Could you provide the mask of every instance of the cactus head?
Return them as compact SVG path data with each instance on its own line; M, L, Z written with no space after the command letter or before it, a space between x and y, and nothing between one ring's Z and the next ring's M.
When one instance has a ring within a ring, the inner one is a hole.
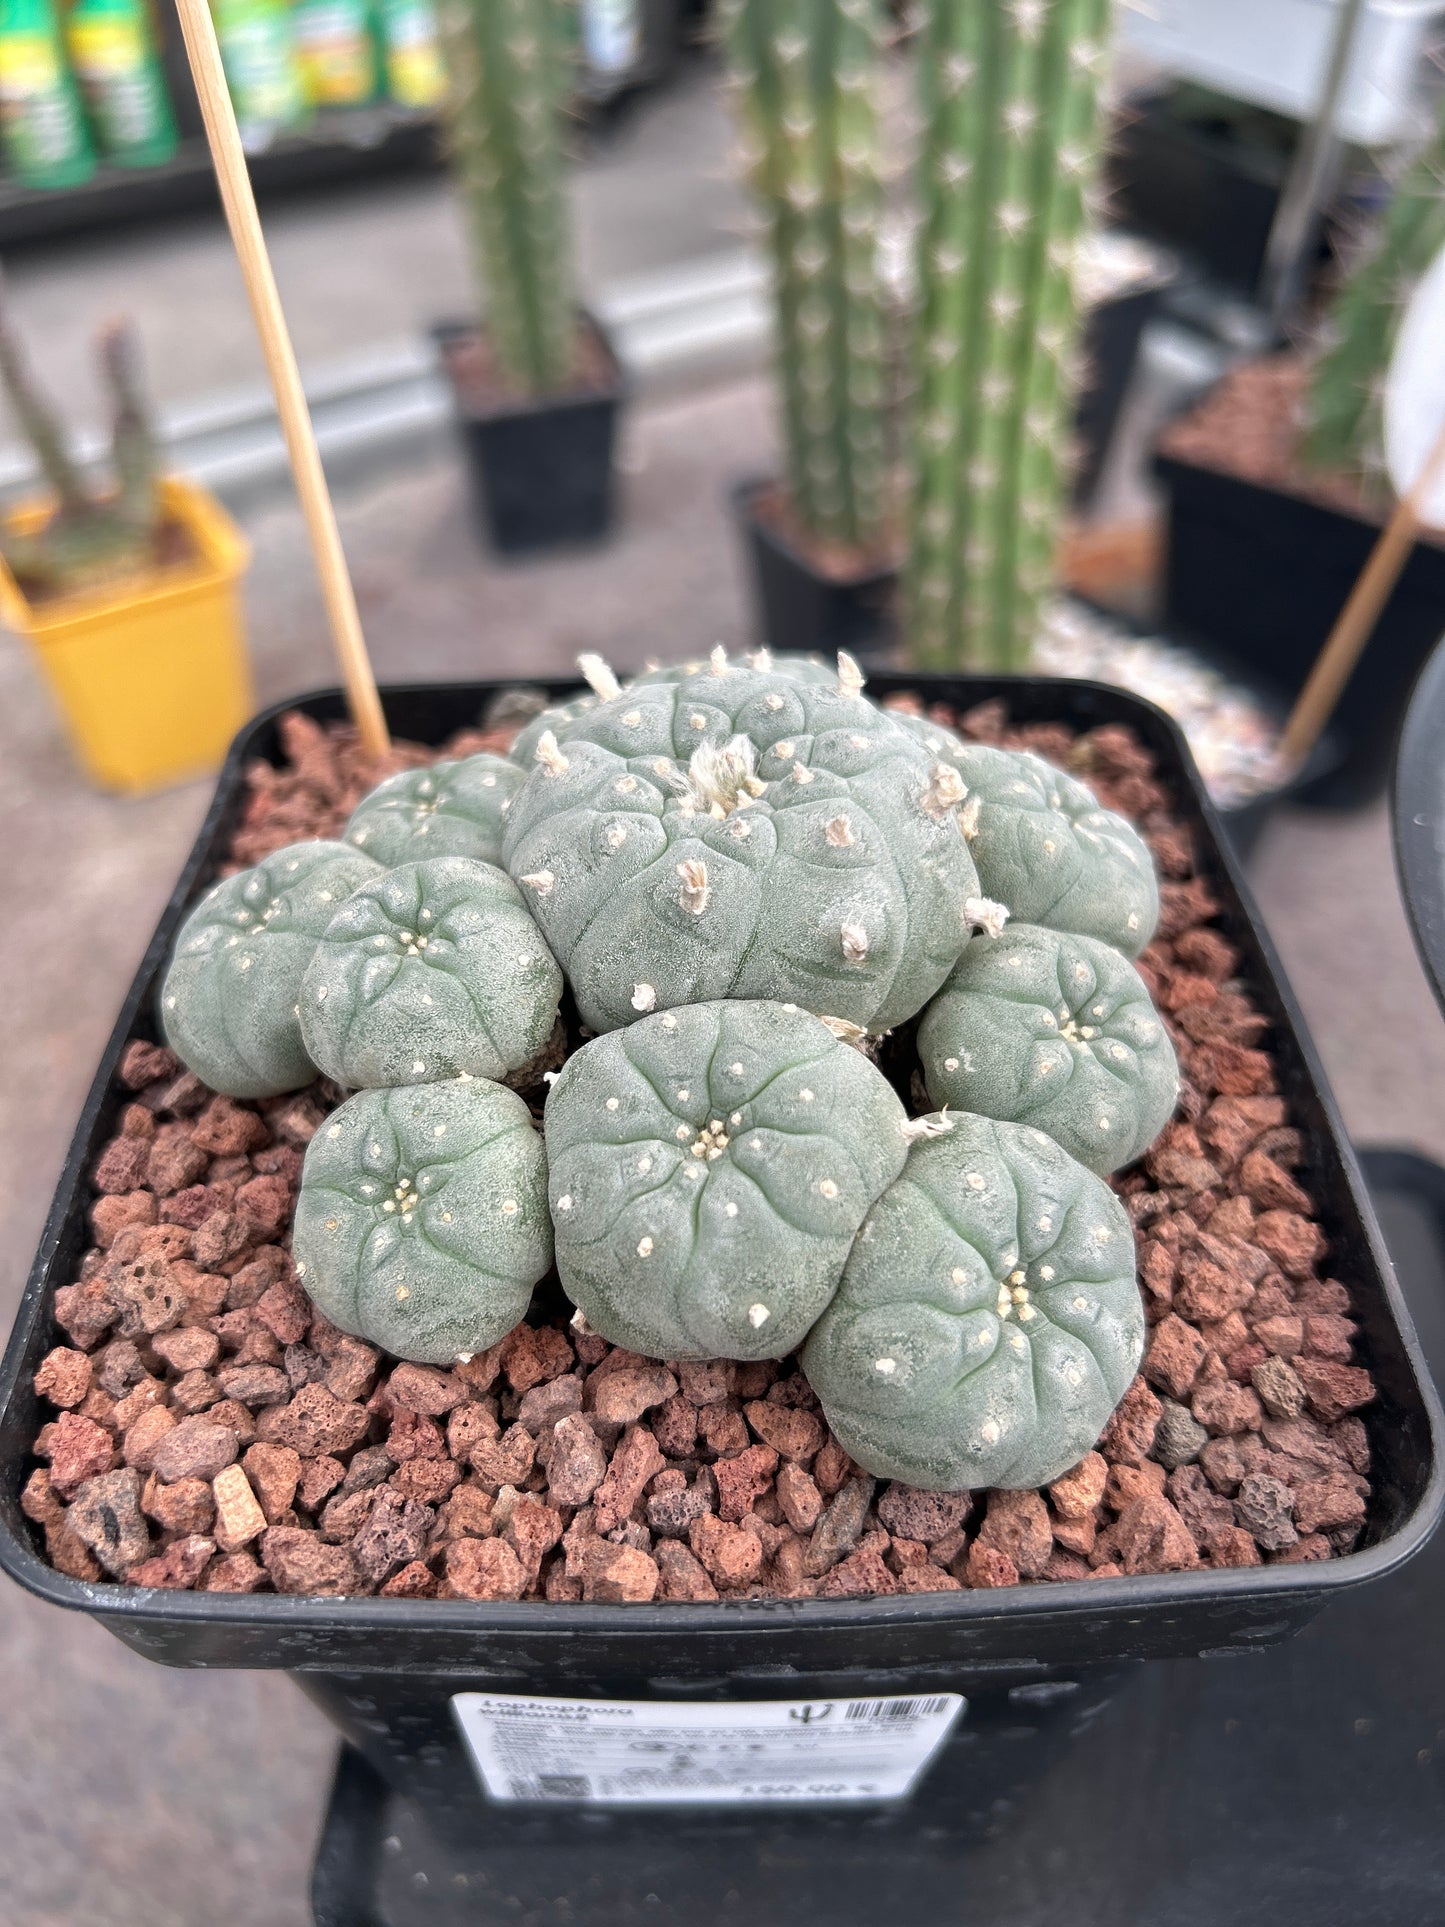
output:
M504 819L509 799L524 781L515 761L481 752L463 759L443 760L423 768L397 772L363 798L346 825L343 837L389 868L412 860L456 855L495 865L500 859Z
M298 1010L303 978L322 932L354 890L379 874L379 865L349 844L322 840L288 845L252 867L213 886L181 926L161 988L158 1013L167 1043L205 1084L232 1097L255 1098L302 1087L318 1074L304 1046Z
M462 1075L500 1079L532 1062L545 1046L557 1019L563 976L507 873L467 857L445 856L402 865L362 884L328 923L316 946L300 990L301 1028L311 1058L337 1083L354 1088L430 1083Z
M860 694L861 680L845 657L843 673L829 685L723 663L678 681L630 689L575 723L565 746L543 737L536 767L508 813L505 859L570 980L584 1023L603 1031L634 1021L636 985L646 984L658 1010L728 996L790 1002L876 1030L886 1029L919 1011L953 967L968 930L963 908L978 887L955 805L963 792L957 776Z
M305 1158L292 1238L298 1278L321 1312L341 1329L408 1360L445 1365L487 1349L524 1317L533 1287L551 1265L552 1231L546 1203L546 1157L526 1106L515 1094L491 1082L473 1080L361 1093L340 1106L314 1135Z
M915 1141L902 1174L873 1207L856 1242L837 1294L808 1339L801 1361L839 1443L868 1472L933 1490L1036 1487L1060 1477L1092 1447L1132 1379L1142 1354L1145 1330L1129 1217L1107 1186L1037 1129L949 1113L947 1131Z
M1001 937L975 936L921 1022L917 1042L928 1092L934 1104L1042 1129L1076 1160L1103 1176L1141 1156L1170 1117L1178 1097L1178 1070L1173 1048L1137 971L1118 951L1093 939L1011 922Z
M1159 914L1158 880L1148 848L1126 819L1101 807L1090 789L1033 754L972 744L944 754L967 788L962 818L984 895L1004 905L1014 919L1097 938L1133 958L1154 934Z
M907 1149L905 1110L882 1074L817 1018L775 1002L711 1002L662 1012L587 1043L569 1061L549 1094L545 1120L559 1276L590 1325L610 1341L654 1357L751 1359L781 1357L798 1345L835 1290L853 1238L871 1203L902 1168Z

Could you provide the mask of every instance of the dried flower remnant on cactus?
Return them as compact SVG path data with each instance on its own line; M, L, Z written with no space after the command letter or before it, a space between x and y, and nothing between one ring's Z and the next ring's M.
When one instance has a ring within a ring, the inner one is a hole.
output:
M873 1200L902 1168L907 1147L905 1110L882 1074L820 1021L790 1006L740 1001L710 1003L659 1013L589 1043L571 1058L549 1094L545 1119L559 1276L591 1328L619 1345L659 1358L775 1358L796 1347L837 1287L854 1234Z
M1129 1218L1109 1188L1038 1129L950 1113L950 1129L915 1141L903 1173L867 1215L834 1300L809 1337L801 1361L838 1441L869 1472L931 1490L1037 1487L1061 1476L1092 1447L1139 1367L1145 1331Z
M315 1079L316 1068L303 1043L299 1012L302 981L321 934L354 890L380 874L380 865L348 843L321 840L287 845L252 868L217 883L192 910L179 932L161 988L159 1014L165 1039L192 1071L214 1090L236 1097L260 1097L299 1088Z
M514 1093L486 1080L471 1079L404 1090L366 1091L350 1099L332 1114L308 1146L293 1228L297 1275L317 1306L337 1327L413 1362L445 1364L488 1348L522 1320L534 1286L551 1265L552 1235L546 1200L546 1159L526 1106Z
M583 1022L602 1031L634 1021L633 985L645 980L662 1009L726 996L791 1001L879 1032L917 1012L942 982L969 932L963 904L981 893L954 801L956 775L864 696L853 664L827 684L721 659L678 681L634 686L577 720L563 745L543 736L530 778L509 811L504 856L571 982Z
M1178 1093L1178 1069L1172 1045L1139 974L1119 952L1090 938L1012 922L1003 941L973 940L920 1024L917 1047L932 1101L997 1120L1036 1125L1090 1169L1104 1176L1141 1156L1172 1114Z

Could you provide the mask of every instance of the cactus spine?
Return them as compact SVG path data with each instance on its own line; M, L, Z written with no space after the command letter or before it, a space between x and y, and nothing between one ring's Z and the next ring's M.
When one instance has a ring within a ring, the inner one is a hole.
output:
M529 396L563 388L574 368L576 322L564 173L562 113L569 83L562 0L446 0L440 11L450 79L449 131L465 219L487 295L489 339L505 376Z
M1383 494L1381 389L1404 308L1419 281L1445 242L1445 109L1444 105L1428 143L1403 174L1381 222L1375 241L1361 256L1336 297L1329 320L1329 344L1314 369L1308 396L1308 427L1304 448L1307 459L1318 466L1352 470L1371 494Z
M883 202L876 76L884 26L881 0L733 0L726 17L728 46L740 100L752 182L763 208L772 266L790 505L807 532L818 539L871 550L882 542L886 504L884 300L878 262L878 234Z
M918 66L924 118L911 440L909 620L913 654L926 667L1014 667L1028 659L1041 598L1049 587L1066 478L1078 315L1075 266L1099 141L1099 84L1107 53L1111 0L929 0Z

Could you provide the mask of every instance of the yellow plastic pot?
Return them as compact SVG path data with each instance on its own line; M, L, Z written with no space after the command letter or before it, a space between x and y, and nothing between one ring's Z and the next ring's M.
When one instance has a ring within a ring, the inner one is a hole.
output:
M204 489L174 477L158 484L165 515L185 529L192 558L133 575L115 584L32 604L0 559L0 617L30 639L65 721L77 761L99 787L136 795L214 771L253 707L239 586L249 559L249 545L221 506ZM9 513L6 524L22 534L42 526L53 504L35 500Z

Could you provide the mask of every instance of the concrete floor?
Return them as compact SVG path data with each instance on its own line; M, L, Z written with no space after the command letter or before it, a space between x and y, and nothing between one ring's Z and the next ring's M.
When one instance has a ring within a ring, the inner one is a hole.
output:
M331 1730L283 1677L170 1672L133 1657L96 1627L0 1590L0 1877L13 1926L298 1927L308 1918L305 1877L330 1770ZM727 482L766 463L772 416L766 386L751 377L677 397L644 399L625 430L624 517L609 546L542 562L502 566L477 551L457 466L446 446L418 447L403 466L337 479L338 507L372 651L382 680L558 673L584 648L601 650L620 666L748 637L743 579L723 498ZM14 642L0 650L0 883L5 903L6 1022L0 1026L0 1088L25 1099L0 1113L0 1326L13 1309L92 1067L207 800L202 784L132 804L96 796L77 779L29 655ZM1445 1154L1445 1032L1414 959L1396 893L1384 812L1346 818L1291 815L1273 824L1254 871L1264 907L1356 1137ZM152 237L124 236L68 256L27 258L12 273L16 302L62 392L84 395L81 317L126 304L140 312L158 389L168 401L253 377L257 365L224 243L214 223ZM470 297L454 214L441 185L408 183L353 202L290 206L267 220L304 363L408 333ZM738 201L721 176L725 132L709 87L696 80L659 100L594 157L579 186L589 275L648 267L731 244ZM291 501L255 501L245 515L257 556L246 596L262 701L333 680L307 555Z

